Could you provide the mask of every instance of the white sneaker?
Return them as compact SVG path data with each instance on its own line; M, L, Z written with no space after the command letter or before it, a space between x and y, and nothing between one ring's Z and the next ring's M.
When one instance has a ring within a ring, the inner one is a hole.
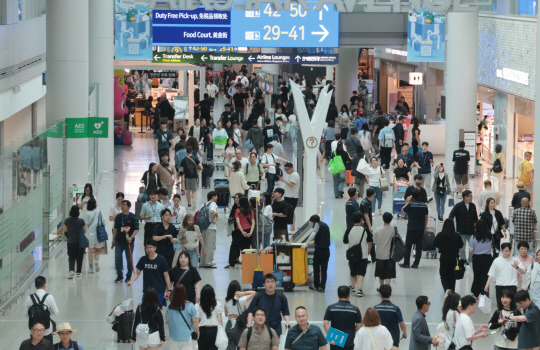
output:
M75 274L72 270L68 275L68 279L70 279L70 280L74 278Z
M94 269L91 265L88 270L88 273L94 273Z
M95 265L95 272L99 272L100 271L99 264L96 260Z
M81 273L76 273L75 277L76 276L77 277L81 277Z

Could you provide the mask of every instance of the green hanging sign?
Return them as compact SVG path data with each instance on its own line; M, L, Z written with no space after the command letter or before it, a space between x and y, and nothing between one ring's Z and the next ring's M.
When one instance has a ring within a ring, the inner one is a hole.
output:
M66 118L66 138L108 138L108 118Z

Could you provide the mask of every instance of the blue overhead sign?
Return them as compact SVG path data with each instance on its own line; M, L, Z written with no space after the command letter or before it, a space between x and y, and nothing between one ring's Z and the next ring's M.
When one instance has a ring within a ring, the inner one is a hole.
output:
M321 11L306 11L298 4L290 4L290 11L274 11L270 4L263 4L259 11L206 11L201 8L192 11L178 10L153 10L153 46L168 46L191 45L269 47L339 47L339 13L334 11L331 5L324 5ZM315 3L309 6L314 7Z
M339 59L338 54L289 54L277 53L273 54L265 53L259 53L255 54L246 54L246 62L254 64L256 63L261 64L294 64L317 65L334 65L339 63Z

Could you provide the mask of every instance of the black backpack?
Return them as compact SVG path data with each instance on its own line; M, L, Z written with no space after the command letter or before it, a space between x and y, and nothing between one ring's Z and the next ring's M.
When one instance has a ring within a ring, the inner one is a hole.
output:
M195 161L189 156L188 155L185 159L184 173L187 179L188 178L193 178L197 177L197 166Z
M51 321L50 316L50 311L47 305L43 304L48 296L47 292L40 301L36 293L29 295L33 303L28 310L29 322L29 328L31 327L34 321L38 321L44 325L45 329L50 328Z
M499 173L503 171L502 165L500 160L498 157L493 164L493 166L491 170L495 173Z

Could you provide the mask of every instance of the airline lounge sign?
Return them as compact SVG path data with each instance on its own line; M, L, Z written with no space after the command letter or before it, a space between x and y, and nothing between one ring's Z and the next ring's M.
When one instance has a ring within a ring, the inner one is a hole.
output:
M108 118L66 118L66 138L108 138Z

